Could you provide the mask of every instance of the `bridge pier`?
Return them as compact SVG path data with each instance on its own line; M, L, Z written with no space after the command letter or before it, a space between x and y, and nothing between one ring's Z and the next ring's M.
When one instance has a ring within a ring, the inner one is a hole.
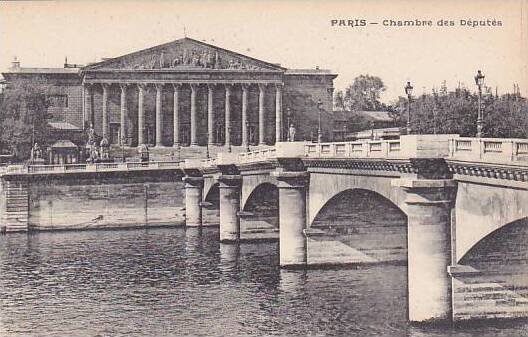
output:
M303 171L297 172L290 172L276 171L272 173L278 179L279 201L279 243L280 267L287 268L292 268L305 267L307 263L307 240L304 231L306 224L306 192L308 173Z
M241 175L221 175L216 179L219 183L220 222L220 242L224 243L233 242L238 242L240 239L240 218L238 214L240 207L240 188L242 180Z
M447 271L451 261L451 209L453 205L455 181L448 179L402 179L394 180L393 184L403 189L405 193L405 203L408 219L408 286L409 320L416 322L443 320L451 319L452 307L451 281Z
M183 177L183 181L185 184L185 218L187 227L202 227L202 208L201 206L202 198L204 177L187 176Z

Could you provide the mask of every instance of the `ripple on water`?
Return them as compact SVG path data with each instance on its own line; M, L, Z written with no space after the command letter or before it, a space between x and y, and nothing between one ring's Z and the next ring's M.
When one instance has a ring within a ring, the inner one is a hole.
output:
M522 322L507 326L480 326L461 329L409 327L406 321L406 266L384 266L353 269L287 271L278 269L278 245L273 243L232 245L219 245L217 229L205 229L202 234L181 229L68 232L27 235L12 235L0 237L0 302L2 309L0 336L48 336L81 335L94 336L193 335L349 335L440 336L448 334L454 336L501 336L526 334L527 324Z

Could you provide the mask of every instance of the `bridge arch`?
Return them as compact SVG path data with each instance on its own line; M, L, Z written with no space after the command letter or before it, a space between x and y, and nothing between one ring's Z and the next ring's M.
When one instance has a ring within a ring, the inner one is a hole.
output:
M207 191L204 191L204 195L203 200L210 203L219 207L219 183L214 183L209 186Z
M266 182L257 186L248 197L245 204L242 209L243 211L248 213L248 220L252 220L263 221L272 225L278 228L279 210L279 194L278 187L274 184Z
M467 251L460 260L458 269L462 271L453 275L455 281L453 284L455 296L453 300L454 308L454 317L477 317L495 318L528 317L528 216L520 219L502 226L484 237ZM466 296L469 288L471 296ZM489 305L491 300L494 305Z
M386 262L407 261L407 216L399 207L390 200L376 192L365 189L351 188L338 193L328 200L315 216L310 228L310 232L324 233L331 236L357 251L361 261L368 262Z
M209 176L210 177L204 177L203 192L202 197L204 202L207 198L213 188L218 188L218 182L216 182L214 178Z
M460 264L471 265L478 267L491 263L497 268L504 267L507 261L509 265L513 260L518 261L524 261L528 267L528 217L525 217L509 223L502 226L485 236L472 246L460 259Z
M391 186L391 181L398 177L378 176L364 176L346 175L335 173L310 173L308 209L308 225L312 224L316 216L327 203L335 196L344 191L358 189L372 191L390 201L406 214L406 208L404 202L405 196L401 188Z
M476 245L487 236L508 225L524 218L528 217L528 190L472 183L468 182L458 182L455 210L455 253L457 262Z
M262 175L250 175L242 177L243 181L242 183L241 194L240 206L241 210L245 209L249 198L253 195L255 190L261 185L267 183L265 184L270 184L276 187L277 183L276 179L268 174Z

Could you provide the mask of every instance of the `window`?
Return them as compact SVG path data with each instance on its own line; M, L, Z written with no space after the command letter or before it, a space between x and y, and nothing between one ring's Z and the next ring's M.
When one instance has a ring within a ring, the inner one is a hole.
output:
M62 95L59 94L55 95L48 95L48 99L49 107L61 108L65 108L68 107L68 96L66 95Z

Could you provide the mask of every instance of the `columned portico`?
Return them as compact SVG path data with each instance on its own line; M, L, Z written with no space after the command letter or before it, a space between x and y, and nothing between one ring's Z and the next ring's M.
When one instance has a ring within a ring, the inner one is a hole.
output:
M266 81L225 82L215 81L137 81L122 80L109 82L99 81L93 81L84 84L84 98L85 120L93 125L93 104L94 96L91 89L94 85L102 87L102 109L101 132L103 137L115 139L119 145L125 145L136 142L129 138L133 133L131 128L137 129L137 146L148 144L146 112L154 110L155 124L155 133L152 141L156 147L161 147L172 142L172 146L177 147L182 146L182 133L185 126L184 121L187 116L190 137L189 142L191 146L197 146L205 140L209 146L217 145L222 141L217 135L220 127L225 135L223 145L229 147L238 139L240 143L238 145L246 147L250 142L249 126L259 124L254 135L258 132L257 141L259 145L266 145L266 141L273 137L265 122L273 117L266 115L273 110L273 105L267 107L266 103L267 87L274 87L275 141L281 141L282 119L282 83ZM163 89L171 85L173 90L172 123L172 139L164 139L164 122L168 117L163 105ZM137 120L131 124L127 122L130 112L127 100L128 88L137 86ZM118 111L110 111L109 96L116 94L116 87L120 87L120 103ZM154 107L146 107L147 95L149 86L155 89ZM111 116L118 113L119 119L119 129L110 128ZM238 120L233 120L233 101L241 109ZM258 121L253 121L250 125L250 112L258 112ZM252 97L251 86L258 87L258 97ZM207 128L200 127L200 118L207 118ZM182 92L190 92L190 98L183 98L184 106L182 102ZM224 104L224 117L217 109ZM216 93L223 89L224 98L220 97ZM206 130L207 135L199 134L199 130ZM200 88L207 88L207 92L202 92ZM119 139L113 132L119 131ZM214 102L219 99L224 102ZM237 134L233 135L234 129Z
M218 152L217 146L223 146L236 152L250 144L269 145L282 140L284 131L283 118L283 95L297 95L296 103L300 112L318 96L328 101L327 89L336 75L326 70L290 69L236 53L188 38L184 38L138 52L107 59L81 68L78 73L82 84L82 121L85 126L92 124L98 137L104 136L111 144L146 145L157 147L172 146L178 149L177 157L202 157L206 151L191 149L180 151L180 146L213 146L212 153ZM158 149L152 153L156 156L174 156L176 151L169 149ZM299 127L299 139L306 136L306 128ZM121 102L114 104L120 94ZM80 104L77 99L71 104ZM172 97L165 91L171 91Z

